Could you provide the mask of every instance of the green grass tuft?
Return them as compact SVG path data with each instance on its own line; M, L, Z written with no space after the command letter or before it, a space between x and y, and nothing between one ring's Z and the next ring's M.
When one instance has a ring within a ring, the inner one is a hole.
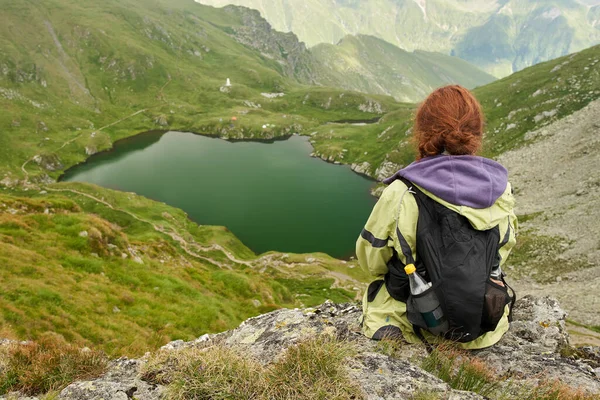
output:
M344 360L356 353L350 343L331 339L311 339L290 347L276 360L271 364L264 366L247 354L238 349L215 345L202 349L194 348L160 352L153 357L145 368L142 378L150 382L169 385L169 398L182 400L199 398L216 400L255 399L259 400L274 399L340 399L362 399L363 395L359 387L349 379L345 367Z

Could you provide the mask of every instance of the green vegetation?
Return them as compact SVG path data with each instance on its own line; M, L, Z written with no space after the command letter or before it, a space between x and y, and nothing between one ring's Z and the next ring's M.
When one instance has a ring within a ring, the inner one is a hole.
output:
M329 338L305 340L287 349L284 354L273 363L265 366L238 349L226 347L218 344L204 349L189 348L176 351L160 352L153 357L145 368L144 379L156 383L169 385L169 398L178 399L195 399L199 398L224 399L362 399L363 395L358 385L350 380L345 367L344 360L356 353L350 343Z
M494 371L478 359L470 357L467 353L451 346L439 346L422 361L421 367L425 370L435 375L450 385L453 389L471 391L486 397L493 393L498 386L499 380Z
M517 398L532 400L590 400L597 399L596 395L588 393L585 389L574 388L557 380L542 380L534 386L518 384L511 380L511 376L501 376L491 367L476 357L452 345L443 345L438 347L422 361L421 367L446 382L454 389L475 392L487 398L498 400ZM428 393L424 393L422 398L429 399Z
M522 146L536 139L532 136L526 136L527 132L542 129L545 125L579 110L600 97L600 45L581 52L534 66L492 83L475 89L474 93L482 104L486 118L486 138L484 142L483 156L496 157L505 152ZM375 177L378 167L385 161L405 165L414 160L414 152L411 140L412 115L415 109L415 105L405 104L386 114L377 124L365 126L345 125L331 125L319 127L312 139L316 154L330 161L361 164L368 162L367 173Z
M0 368L2 372L0 376L0 396L13 391L18 391L25 395L32 396L60 390L72 382L79 379L88 379L100 376L107 368L107 358L100 352L88 349L82 349L66 343L63 339L52 334L48 334L41 337L37 342L13 343L0 347Z
M495 78L463 60L439 53L417 51L410 53L373 36L359 35L344 37L337 45L321 44L309 50L316 60L316 70L320 80L332 86L368 93L390 94L400 101L412 102L424 99L433 89L448 84L458 83L470 89L492 82Z
M570 324L590 330L595 332L600 333L600 326L595 326L583 324L577 322L569 319L567 319L567 322Z
M311 255L316 261L308 266L302 257L286 259L281 254L270 253L257 257L224 228L197 225L187 219L182 211L132 194L117 192L87 185L60 185L61 190L74 191L41 193L30 191L0 193L0 263L4 266L0 271L0 279L9 283L0 297L0 323L3 337L38 339L46 331L57 332L70 342L98 346L111 355L138 355L176 339L192 339L204 333L230 329L246 318L284 306L293 307L320 303L330 297L338 301L351 301L359 294L351 290L357 282L367 280L360 268L349 269L346 264L322 254ZM349 276L334 286L334 280L327 278L330 270ZM281 264L289 266L279 270Z
M570 272L584 269L590 267L589 261L582 257L578 258L572 257L566 258L564 254L571 244L568 239L560 237L545 235L537 231L530 229L521 229L518 238L517 243L511 253L509 261L510 274L517 278L530 277L540 283L547 283L552 282L559 277Z

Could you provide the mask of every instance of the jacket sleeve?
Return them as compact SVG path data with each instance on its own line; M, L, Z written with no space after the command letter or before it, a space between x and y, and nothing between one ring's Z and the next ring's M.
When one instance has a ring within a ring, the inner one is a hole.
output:
M501 261L500 262L500 267L504 266L509 255L512 249L516 243L516 239L518 232L518 222L515 214L512 209L508 217L507 231L506 232L500 247L499 252Z
M386 274L388 271L387 263L391 258L393 254L393 235L395 224L395 209L398 206L394 204L392 191L388 188L384 192L374 207L370 216L356 243L356 253L360 265L372 275L377 276Z
M514 212L515 199L512 193L512 186L509 185L504 203L504 207L506 207L507 216L505 222L500 224L500 246L499 250L500 262L496 273L501 273L503 268L510 253L516 243L518 232L518 223L517 218Z

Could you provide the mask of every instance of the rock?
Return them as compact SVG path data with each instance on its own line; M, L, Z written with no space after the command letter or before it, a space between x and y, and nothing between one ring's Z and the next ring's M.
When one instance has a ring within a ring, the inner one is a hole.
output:
M96 154L98 151L96 146L90 145L85 147L85 151L86 155L90 156Z
M351 169L357 173L365 175L370 176L371 165L367 162L364 162L359 164L357 163L351 165Z
M79 233L79 237L85 238L88 237L88 232L86 231L82 231L80 232Z
M398 164L388 161L384 161L377 169L375 173L376 178L378 181L382 181L387 178L391 176L395 173L402 168L402 166Z
M383 114L384 110L380 103L370 99L367 99L366 103L360 104L359 106L359 110L363 112L377 114Z
M56 171L61 169L64 167L57 154L51 153L49 154L35 155L32 160L41 167L49 171Z
M157 116L156 116L154 121L155 123L156 124L160 126L165 127L169 125L168 121L168 117L164 114L162 114Z
M8 188L12 188L18 185L19 182L18 179L11 179L11 178L7 176L0 180L0 185Z
M368 400L412 398L416 392L428 392L434 394L433 398L458 399L484 399L476 393L453 390L442 380L420 368L420 360L427 356L424 346L400 344L392 357L381 352L379 343L368 339L360 333L359 320L362 311L358 304L336 304L328 301L317 307L306 309L283 309L246 320L236 329L218 334L204 335L191 342L177 340L162 347L160 351L177 351L188 348L203 348L215 345L222 345L250 356L263 365L271 364L291 346L305 340L318 337L329 337L351 342L356 353L345 361L349 377L360 386ZM569 341L565 326L565 313L556 301L550 298L525 297L516 303L512 326L499 343L491 348L470 352L471 356L480 359L484 366L500 376L510 376L510 384L527 391L541 380L559 378L563 382L575 388L584 388L592 393L600 393L600 381L594 375L599 372L599 367L584 360L574 361L561 356L560 350ZM135 398L141 400L155 400L166 391L161 385L152 385L140 379L140 368L145 361L122 358L112 363L106 374L94 380L72 383L60 393L59 399L104 399ZM582 352L588 359L600 354L600 349L590 347Z
M284 97L285 95L285 93L261 93L261 96L271 99L280 97Z
M157 400L163 397L164 388L160 386L152 385L140 379L139 374L139 369L142 363L140 360L131 360L126 358L122 358L112 362L109 368L109 372L102 377L92 381L85 381L73 383L61 391L58 398L68 400L94 400L109 399L114 400L121 399L125 400L135 398L141 400Z
M554 109L550 111L544 111L534 117L534 121L537 123L546 118L548 118L552 117L558 113L558 109Z
M122 311L116 306L114 306L112 312L115 313L119 313Z

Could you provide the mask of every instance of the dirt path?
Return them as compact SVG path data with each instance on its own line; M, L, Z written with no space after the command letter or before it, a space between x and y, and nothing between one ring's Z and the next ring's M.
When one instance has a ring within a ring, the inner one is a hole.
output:
M600 100L596 100L583 109L535 132L531 132L527 136L536 140L533 144L504 154L498 160L509 169L517 203L517 213L521 215L536 213L542 214L525 224L541 234L565 238L559 245L564 249L554 262L558 265L577 259L585 259L593 267L571 273L561 274L554 283L542 285L529 281L518 282L517 288L521 294L548 295L555 296L569 313L570 318L587 325L600 325L600 221L600 122Z
M202 252L219 251L223 253L227 258L235 264L245 265L250 267L254 267L252 263L248 261L238 259L231 253L218 244L214 244L210 246L202 246L197 243L187 241L178 233L164 228L140 217L133 213L123 209L116 207L105 201L87 193L72 189L61 189L50 187L45 187L44 190L51 192L67 192L88 198L106 206L110 209L124 213L139 221L150 225L158 232L167 235L177 242L186 253L192 257L204 260L225 269L232 269L232 266L197 253L198 251Z
M278 270L279 272L286 273L285 267L290 268L309 265L309 263L283 263L278 256L270 254L251 261L243 260L239 259L229 251L220 245L214 244L207 246L203 246L192 240L187 240L179 233L174 230L167 229L150 221L146 220L127 210L116 207L104 200L87 193L73 189L49 187L43 189L49 192L56 192L69 193L88 198L116 211L122 212L139 221L150 225L154 230L170 237L179 244L182 249L189 255L197 259L203 260L224 269L233 269L233 265L244 265L256 270L261 270L268 267ZM329 270L328 275L334 278L335 282L331 287L342 287L341 282L346 281L360 285L358 281L344 274ZM198 253L202 253L217 251L222 253L230 260L232 264L227 264Z

